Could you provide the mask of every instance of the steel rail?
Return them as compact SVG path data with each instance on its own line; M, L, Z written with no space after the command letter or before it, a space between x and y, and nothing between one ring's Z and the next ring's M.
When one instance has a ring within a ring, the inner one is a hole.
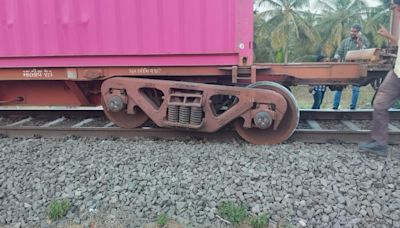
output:
M230 130L223 130L213 133L209 133L186 131L171 129L149 128L121 129L123 128L113 127L108 128L100 127L82 127L78 128L42 127L0 127L0 134L10 137L56 137L54 138L70 136L88 137L109 138L113 138L113 137L130 139L135 138L170 139L193 139L193 138L210 140L212 141L216 140L218 141L238 137L234 131Z
M360 143L361 141L365 141L369 139L370 134L370 130L351 131L333 130L328 130L324 129L320 130L306 129L296 129L295 133L292 136L289 140L291 141L295 141L311 143ZM400 131L389 131L389 144L395 145L400 144Z
M140 137L149 138L174 139L184 139L195 138L204 139L208 141L222 141L226 140L239 139L236 133L228 127L215 133L205 133L181 130L152 128L148 127L132 129L123 129L116 127L73 127L69 126L63 127L18 126L10 125L0 127L0 134L10 137L33 137L37 136L46 137L64 137L70 135L82 137L91 137L106 138L110 137L127 138L136 138ZM368 138L370 130L341 130L319 129L297 129L288 142L295 141L313 143L342 142L343 143L357 143ZM359 110L355 111L351 110L332 111L326 110L301 110L301 120L314 120L318 121L335 120L367 120L371 119L372 110ZM0 110L0 116L16 115L25 116L33 116L37 115L51 116L70 115L85 118L92 116L103 117L101 109L94 110L72 109L68 110L64 109L54 110L13 110ZM400 129L390 130L390 143L395 144L400 144ZM391 117L396 120L400 119L400 110L392 110Z
M71 107L48 107L22 106L18 107L8 106L0 106L0 115L4 116L24 116L28 115L35 116L53 116L58 115L73 116L77 117L80 116L105 117L101 107L83 107L79 108ZM331 110L327 109L325 110L321 109L317 110L309 109L300 109L300 119L305 120L307 119L318 120L372 120L372 109L365 109L351 110L347 109L341 110ZM400 109L390 109L390 120L400 120Z
M372 114L373 110L371 109L361 109L351 110L347 109L341 110L328 110L330 109L324 110L303 109L301 110L300 111L300 119L304 120L308 119L317 120L372 120ZM389 113L390 113L390 119L393 120L400 120L400 109L391 109Z

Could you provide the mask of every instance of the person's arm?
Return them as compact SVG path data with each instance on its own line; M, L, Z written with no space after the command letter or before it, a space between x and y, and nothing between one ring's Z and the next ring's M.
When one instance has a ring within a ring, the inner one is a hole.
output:
M378 30L378 34L388 39L392 44L397 45L398 41L398 37L395 36L391 34L388 31L384 26L380 25L380 29Z
M370 47L370 43L368 39L366 38L368 37L362 36L361 41L362 39L362 49L365 49Z
M363 43L364 40L363 39L362 33L359 31L356 36L356 43L357 49L363 49L364 44Z
M343 59L344 53L344 42L343 40L337 49L335 53L334 58L335 59L339 61L342 59Z

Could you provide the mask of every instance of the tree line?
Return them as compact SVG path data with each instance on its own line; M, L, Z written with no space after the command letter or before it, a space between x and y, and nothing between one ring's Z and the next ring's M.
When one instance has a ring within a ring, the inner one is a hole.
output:
M375 7L368 7L366 0L317 0L312 10L310 7L310 0L255 0L254 23L254 36L256 62L274 62L278 63L289 62L304 62L315 61L318 55L322 55L330 59L342 40L349 35L351 26L356 23L362 25L362 33L368 38L371 43L371 47L384 47L388 44L385 39L376 34L381 24L389 29L390 19L390 13L389 8L390 0L380 0L380 4Z

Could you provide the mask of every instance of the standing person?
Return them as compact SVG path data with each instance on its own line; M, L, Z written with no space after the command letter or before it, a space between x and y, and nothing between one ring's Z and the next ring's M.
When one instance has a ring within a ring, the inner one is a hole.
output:
M345 57L348 51L353 50L357 50L364 49L369 47L369 42L367 38L361 34L362 26L355 24L351 27L350 36L342 41L335 53L334 59L338 61L345 61ZM359 95L360 87L356 85L352 85L352 97L350 107L350 109L355 109L356 107ZM335 93L333 103L333 109L338 109L341 100L342 90L337 90Z
M322 103L326 89L326 86L324 85L317 85L310 88L311 95L312 93L314 100L313 106L312 104L312 109L320 109L320 107Z
M365 142L359 144L359 150L364 151L370 152L379 156L387 156L388 150L388 145L387 147L389 137L388 132L389 114L388 109L394 104L396 100L400 98L400 58L398 57L396 60L394 70L390 71L387 75L382 83L379 88L373 104L374 109L373 114L371 136L370 134L371 139ZM396 44L400 47L400 42L399 38L394 36L389 33L387 29L382 26L378 31L378 34L388 39L391 43ZM400 12L400 0L393 0L394 4L391 5L391 9ZM400 56L400 50L399 48L397 55Z
M326 86L324 85L317 85L310 87L309 91L313 96L314 101L312 107L312 109L320 109L325 93L326 89ZM317 62L323 62L325 61L325 57L321 54L317 54L316 59Z

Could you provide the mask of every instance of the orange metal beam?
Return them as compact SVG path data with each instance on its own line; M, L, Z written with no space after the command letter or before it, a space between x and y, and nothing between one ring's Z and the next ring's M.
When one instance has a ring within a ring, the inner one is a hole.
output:
M191 76L217 76L232 77L232 72L235 72L236 67L200 66L192 67L114 67L92 68L88 67L84 68L20 68L0 69L0 81L19 80L65 80L80 81L103 80L116 76L152 77ZM302 79L310 79L325 80L337 79L339 80L356 79L367 76L367 66L356 63L294 63L290 64L256 64L247 68L238 68L238 77L248 77L250 81L259 81L257 77L261 75L262 77L271 76L284 75Z

